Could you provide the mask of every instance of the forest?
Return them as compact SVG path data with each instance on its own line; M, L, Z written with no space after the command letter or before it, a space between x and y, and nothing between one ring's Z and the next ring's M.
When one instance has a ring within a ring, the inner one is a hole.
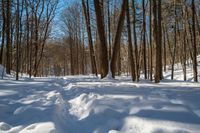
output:
M87 74L101 75L101 78L106 77L110 71L113 78L117 75L131 75L133 81L139 81L142 73L144 79L149 79L152 81L158 82L163 79L163 72L170 69L171 71L171 79L173 80L175 63L181 63L182 67L183 79L187 80L187 65L192 64L193 68L193 77L195 82L198 82L198 73L197 69L198 63L196 56L200 53L200 2L197 0L119 0L84 0L69 2L71 1L47 0L1 0L0 5L0 64L6 67L6 71L9 75L12 71L16 72L16 79L19 80L19 74L27 74L31 77L57 75L55 76ZM55 32L55 27L60 30Z
M0 133L200 133L200 70L200 0L0 0Z

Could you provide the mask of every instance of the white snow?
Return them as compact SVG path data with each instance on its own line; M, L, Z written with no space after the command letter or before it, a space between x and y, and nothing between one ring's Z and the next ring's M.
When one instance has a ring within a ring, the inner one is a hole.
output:
M117 77L117 79L110 79L110 78L102 80L96 77L90 75L84 76L71 76L56 78L34 78L31 80L23 77L20 81L16 81L11 77L0 80L0 133L199 133L200 129L200 83L192 83L192 71L191 67L188 67L188 82L183 82L183 76L180 67L176 66L175 69L175 81L168 80L170 72L165 72L165 80L158 84L142 80L138 83L133 83L130 77Z
M19 132L22 133L55 133L56 131L54 123L50 122L45 122L41 123L35 123L28 126L21 131Z

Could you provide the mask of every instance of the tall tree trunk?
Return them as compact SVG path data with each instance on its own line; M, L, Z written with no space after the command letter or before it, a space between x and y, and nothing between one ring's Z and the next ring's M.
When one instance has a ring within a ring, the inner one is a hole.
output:
M82 4L84 13L85 21L87 29L88 39L89 46L90 52L90 56L92 69L92 73L97 75L97 72L96 63L94 51L92 37L90 22L90 17L89 4L88 0L87 1L87 9L85 3L85 2L86 1L82 0Z
M150 27L149 28L150 32L149 30L150 45L150 78L151 82L153 79L152 74L153 76L153 62L152 47L152 0L150 0L149 7L150 9L149 22Z
M35 24L34 22L35 26L35 28L34 26L35 30L35 32L34 30L35 34L34 38L35 36L34 41L35 48L34 55L34 77L38 76L37 75L37 68L38 54L38 44L39 46L38 41L38 29L39 31L38 26L39 26L38 23L39 25L38 21L39 21L36 14L35 12L34 18L35 20L34 19Z
M136 26L136 13L135 0L132 0L132 4L133 8L132 6L133 10L133 31L134 43L135 55L134 53L135 57L135 65L136 77L136 81L139 82L140 73L139 70L139 65L138 50L137 41Z
M163 77L162 72L162 12L161 1L163 0L158 0L158 10L157 8L158 12L158 52L157 50L158 53L156 54L160 55L158 57L159 63L160 61L159 68L159 72L160 70L159 75L161 81Z
M30 32L29 34L30 31L29 28L30 30L29 25L29 13L28 2L29 1L25 0L25 3L26 7L25 5L26 10L25 8L26 12L26 72L28 72L29 68L30 63L29 65L29 60L30 52L29 54L30 51L29 38L30 40L29 36Z
M9 74L11 73L11 31L10 33L11 27L11 20L10 22L11 14L11 0L7 0L7 10L6 15L7 13L6 17L7 15L6 20L6 40L7 38L6 42L7 44L7 48L6 57L7 55L6 64L6 73Z
M194 82L198 82L198 78L197 65L197 56L196 58L197 54L196 41L196 33L195 18L195 2L196 1L192 0L192 24L193 38L193 61L192 59L193 65L193 70Z
M21 3L21 5L19 5L19 73L20 71L22 76L24 71L25 73L24 69L25 63L24 62L26 57L25 56L25 52L22 51L22 47L21 43L22 45L23 30L22 18L24 10L24 0L22 0ZM24 51L26 51L25 49Z
M109 60L111 60L111 48L112 50L111 41L111 30L110 17L110 5L109 0L107 0L107 13L108 19L107 17L108 21L108 39L109 51L108 49Z
M70 63L71 75L74 75L74 65L73 56L73 52L74 52L72 44L73 42L72 41L72 37L70 36L69 38L70 42L69 40L70 50Z
M127 7L126 12L127 24L128 38L128 45L129 51L128 52L130 65L131 71L132 79L134 82L136 78L135 73L135 64L133 56L132 40L131 32L130 19L129 9L129 5L128 2L129 4L128 0L127 1Z
M98 33L100 41L100 63L101 78L103 78L107 76L108 72L108 58L107 47L107 43L105 34L105 30L103 16L101 5L101 2L98 0L94 0L95 12L96 16L97 24Z
M116 63L117 61L116 66L118 71L117 74L119 77L121 74L121 70L122 72L121 67L121 48L119 48L119 51L117 59Z
M147 79L147 68L146 61L147 63L146 58L146 20L145 11L146 13L145 8L145 0L142 0L142 4L143 16L143 64L144 74L144 78Z
M163 30L165 30L163 25L162 24L163 29L162 27L163 31L163 48L164 54L163 52L164 64L164 70L166 73L166 58L167 60L166 55L166 38L165 31Z
M117 58L119 53L120 45L121 36L123 28L124 23L125 15L126 10L127 2L128 1L124 0L122 6L120 15L118 23L117 30L115 36L113 51L112 55L111 64L111 70L113 79L115 77L116 67Z
M20 7L19 0L17 0L17 8L16 23L16 80L19 80L19 38L20 40L19 36L20 32L19 34L19 27L20 29L19 25L20 13L19 5Z
M161 82L160 81L160 64L159 55L160 57L159 52L160 54L159 50L158 37L159 39L158 33L158 29L157 25L158 27L157 20L157 0L153 0L153 10L154 20L153 18L154 26L154 38L156 49L156 53L155 66L156 64L155 69L155 76L154 74L155 78L155 83Z
M2 11L3 23L2 30L2 34L1 39L2 37L1 43L2 41L1 45L0 58L0 64L3 64L3 58L4 46L5 32L6 28L5 30L6 25L6 21L5 10L5 5L4 0L2 0L1 5L2 3Z
M29 78L31 78L32 74L32 63L33 65L32 60L32 55L33 51L32 53L33 47L33 38L34 34L33 36L34 32L34 26L33 28L34 24L33 20L34 16L33 18L33 12L32 10L31 17L31 30L30 28L31 32L30 43L30 48L29 52L30 50L29 63L30 63L29 66Z
M172 60L172 64L171 68L172 66L171 75L171 80L173 80L174 76L174 67L176 54L177 40L176 34L176 30L177 24L176 25L177 21L177 17L176 19L177 15L176 10L176 1L174 1L174 19L175 17L174 26L174 42L173 53Z
M187 36L187 28L186 24L187 24L186 18L187 18L185 11L185 10L182 9L182 13L184 17L185 20L184 23L185 21L184 26L184 31L183 35L184 33L183 37L184 35L183 49L183 67L184 81L188 80L187 79L187 74L186 76L187 71L186 67L187 55L187 38L186 40Z

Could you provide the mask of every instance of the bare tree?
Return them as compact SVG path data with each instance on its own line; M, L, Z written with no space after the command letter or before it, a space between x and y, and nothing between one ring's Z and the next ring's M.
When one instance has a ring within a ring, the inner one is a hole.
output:
M11 14L11 0L7 0L6 5L6 10L7 8L6 13L6 49L7 47L6 52L6 73L9 74L11 73L11 30L10 32L11 28L10 24L11 20L10 22Z
M129 53L129 59L131 71L132 76L132 80L135 81L136 77L135 72L135 64L133 56L132 40L131 32L130 19L129 8L129 4L128 0L127 1L127 6L125 7L127 7L126 11L127 25L128 37L128 41L129 45L128 43Z
M121 36L123 28L124 23L125 15L126 10L127 2L128 1L124 0L122 4L121 12L119 18L117 29L115 36L113 49L111 61L111 65L110 63L111 67L112 76L113 78L115 77L116 65L117 58L119 53L120 45Z
M197 69L197 56L196 58L197 54L196 41L196 31L195 16L195 2L196 1L192 0L192 6L191 4L192 12L192 24L193 38L193 59L192 57L193 65L193 71L194 81L197 82L198 82L198 79L197 74L198 76Z
M90 16L89 8L89 4L88 0L87 1L87 9L85 3L85 2L86 1L82 0L83 11L84 13L85 21L87 29L88 36L88 40L90 52L91 63L92 69L92 73L97 75L97 71L95 58L93 46L92 35L91 31Z
M98 33L100 41L100 63L101 67L100 68L101 74L101 78L103 78L107 76L108 72L108 60L107 45L106 37L105 32L104 22L103 18L103 14L101 6L101 2L98 0L94 0L95 11L97 24Z

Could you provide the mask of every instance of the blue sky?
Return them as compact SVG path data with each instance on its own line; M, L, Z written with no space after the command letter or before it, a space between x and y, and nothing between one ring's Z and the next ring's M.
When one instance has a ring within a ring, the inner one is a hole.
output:
M69 6L74 2L77 1L82 1L80 0L59 0L59 3L57 8L58 8L56 12L56 15L54 19L53 30L52 28L51 36L55 37L59 37L62 36L61 26L62 24L61 20L61 16L63 9L64 9Z

